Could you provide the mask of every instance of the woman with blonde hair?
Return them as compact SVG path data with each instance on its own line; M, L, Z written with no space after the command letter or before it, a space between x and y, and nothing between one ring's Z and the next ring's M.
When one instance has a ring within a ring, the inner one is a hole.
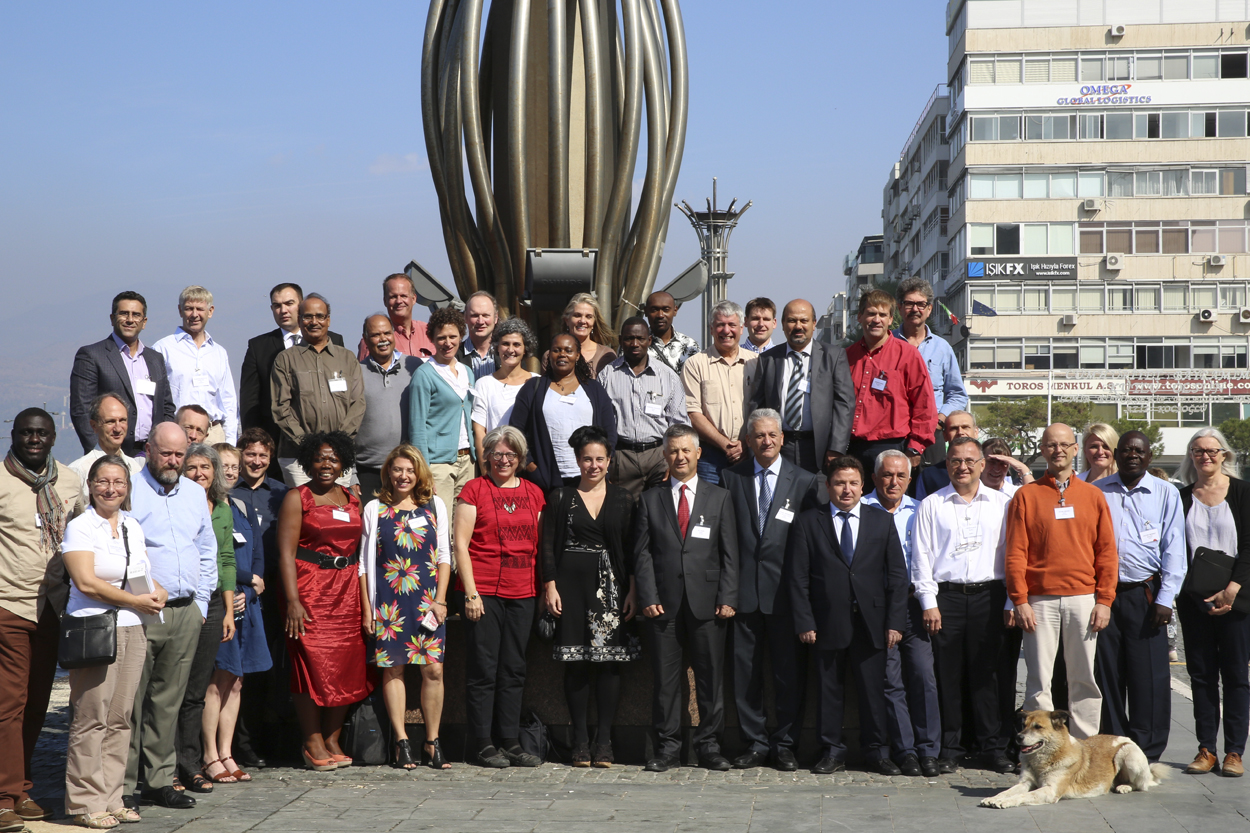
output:
M422 673L421 708L426 732L422 760L434 769L450 769L438 739L443 701L443 667L447 605L445 601L451 572L450 521L445 503L434 492L434 482L428 465L415 447L403 443L389 453L380 471L381 485L377 499L368 503L362 512L363 529L359 573L362 598L362 627L366 636L374 639L374 649L370 662L381 669L383 696L394 733L391 765L399 769L416 768L405 726L406 693L403 673L407 665L419 665Z
M591 293L578 293L571 298L562 314L564 331L577 340L581 355L596 377L601 369L616 358L616 336L608 325L596 298ZM546 354L542 365L546 368Z
M1116 474L1118 469L1114 457L1114 452L1119 440L1119 436L1115 429L1104 423L1091 423L1084 429L1082 443L1082 458L1084 462L1084 471L1077 475L1079 479L1091 484L1100 479Z

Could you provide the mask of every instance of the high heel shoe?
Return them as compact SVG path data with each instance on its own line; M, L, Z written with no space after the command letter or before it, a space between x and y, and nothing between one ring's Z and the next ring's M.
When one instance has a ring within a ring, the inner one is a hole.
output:
M332 759L316 759L311 756L305 748L302 753L305 764L308 769L321 772L334 770L338 768Z
M422 748L422 764L437 770L451 769L451 767L444 755L438 737L431 740L426 741ZM427 748L433 751L426 752Z
M413 758L412 751L409 740L406 738L394 741L391 767L398 769L407 770L415 768L416 764Z

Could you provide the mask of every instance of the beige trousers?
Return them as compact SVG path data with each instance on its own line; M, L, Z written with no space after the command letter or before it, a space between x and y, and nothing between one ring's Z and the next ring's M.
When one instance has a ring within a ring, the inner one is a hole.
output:
M457 457L455 463L433 463L429 464L436 494L445 504L454 529L455 500L462 489L474 475L474 465L470 455L462 455Z
M1093 594L1076 596L1030 596L1028 600L1037 624L1036 632L1024 634L1023 646L1027 671L1024 710L1053 710L1051 686L1056 655L1062 643L1067 673L1071 734L1077 738L1087 738L1099 733L1102 696L1094 676L1094 662L1098 635L1090 630L1089 623L1095 603Z
M69 679L73 719L69 730L66 766L65 811L67 815L103 812L121 807L132 729L133 704L140 680L147 651L147 642L143 625L117 627L117 659L112 665L69 670Z
M205 439L204 443L211 446L220 443L226 442L226 437L223 424L219 423L213 423L210 427Z

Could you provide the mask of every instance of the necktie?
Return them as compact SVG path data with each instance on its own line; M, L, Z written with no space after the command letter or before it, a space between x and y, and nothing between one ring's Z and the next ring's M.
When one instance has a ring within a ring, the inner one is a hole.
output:
M803 398L800 389L800 383L803 377L803 365L801 353L791 352L790 356L792 367L787 387L784 418L788 429L794 431L800 430L802 425Z
M770 485L769 478L770 471L764 468L760 473L758 516L758 531L762 535L765 527L769 510L772 500L772 489Z
M688 487L683 484L680 488L680 496L678 508L678 519L679 527L683 540L686 536L690 517L690 508L686 493Z
M852 562L854 550L854 541L852 531L850 525L850 512L843 511L838 513L838 517L842 520L842 527L839 544L848 565Z

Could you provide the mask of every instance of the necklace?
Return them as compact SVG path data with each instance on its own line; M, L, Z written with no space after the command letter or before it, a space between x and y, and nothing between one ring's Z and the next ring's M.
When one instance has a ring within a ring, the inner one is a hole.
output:
M571 391L576 389L577 383L576 378L571 376L566 378L566 380L557 381L553 380L551 383L559 391L561 395L568 395ZM565 384L568 379L572 379L574 385L570 388L566 388Z

